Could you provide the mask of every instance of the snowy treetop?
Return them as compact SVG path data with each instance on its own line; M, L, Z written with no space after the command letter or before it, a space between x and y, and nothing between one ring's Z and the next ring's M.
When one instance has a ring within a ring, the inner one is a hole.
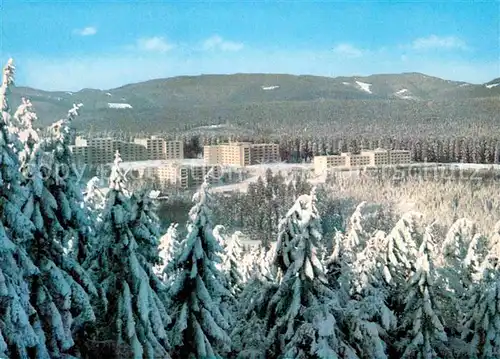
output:
M124 191L125 189L125 184L126 180L125 175L122 171L119 164L123 161L122 160L119 151L117 150L115 154L115 157L114 164L111 169L111 173L109 179L109 188L112 190L120 191Z
M18 122L22 129L19 134L19 138L24 145L31 141L31 145L39 142L39 137L37 131L33 129L33 122L38 119L36 114L33 110L31 101L23 97L22 100L22 104L19 106L14 115L14 119Z
M2 114L2 118L5 124L9 124L10 118L9 110L9 106L7 96L9 86L14 83L14 74L15 68L13 65L13 60L9 59L6 65L3 69L2 78L2 82L0 86L0 103Z

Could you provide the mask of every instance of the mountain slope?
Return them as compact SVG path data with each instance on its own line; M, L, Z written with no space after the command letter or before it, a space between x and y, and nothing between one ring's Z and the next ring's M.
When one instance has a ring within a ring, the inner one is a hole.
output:
M86 89L76 92L51 92L21 87L13 89L13 107L23 95L31 99L42 121L40 126L64 116L73 103L84 103L82 117L76 125L83 128L91 124L102 129L115 129L118 123L128 129L162 125L166 129L182 125L224 120L265 125L267 113L278 107L293 123L305 118L314 117L315 106L305 105L328 102L340 113L346 111L344 107L353 105L353 101L358 101L357 106L365 107L361 112L372 107L377 111L384 107L379 104L389 101L395 109L400 107L403 112L420 102L448 103L485 98L495 98L500 95L500 78L481 85L446 80L418 73L395 74L330 78L315 76L297 76L282 74L245 74L186 76L142 82L104 91L100 90ZM408 106L403 102L416 102Z

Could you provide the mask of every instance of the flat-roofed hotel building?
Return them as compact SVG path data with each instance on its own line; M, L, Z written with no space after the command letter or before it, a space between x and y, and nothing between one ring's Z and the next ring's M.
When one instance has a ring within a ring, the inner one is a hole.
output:
M271 163L280 161L278 144L266 143L253 144L249 142L230 142L226 144L204 146L204 160L206 164L213 165L232 165L242 167L255 164L264 163Z

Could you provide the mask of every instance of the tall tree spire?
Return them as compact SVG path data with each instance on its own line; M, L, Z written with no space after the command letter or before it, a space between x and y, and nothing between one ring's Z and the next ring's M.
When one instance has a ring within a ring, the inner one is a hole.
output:
M144 232L144 229L151 228L150 218L145 216L136 199L133 204L125 188L125 177L120 168L121 157L117 150L109 181L109 189L103 214L103 222L99 229L98 236L100 245L96 250L97 254L89 263L94 280L102 287L101 315L98 320L95 341L111 343L112 348L93 347L95 355L99 355L100 350L108 350L117 355L139 359L169 358L169 345L165 328L170 321L164 306L163 293L165 289L154 273L151 252L158 253L157 240L151 232Z
M213 225L211 219L209 185L211 171L208 172L200 189L193 197L195 204L189 212L188 234L182 248L169 264L170 272L176 272L175 276L171 283L169 294L173 316L171 331L172 343L174 347L173 356L180 358L224 358L230 349L231 343L228 333L229 325L219 306L223 297L232 295L223 285L224 281L222 273L217 269L216 264L221 262L220 254L222 249L213 234Z

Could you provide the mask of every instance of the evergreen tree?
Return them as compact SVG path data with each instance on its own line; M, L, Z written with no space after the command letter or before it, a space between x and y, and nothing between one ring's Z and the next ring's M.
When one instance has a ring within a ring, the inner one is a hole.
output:
M435 292L435 271L432 258L434 249L434 243L431 225L426 228L419 250L415 271L410 280L407 291L406 304L402 320L401 332L403 336L401 352L403 358L420 358L424 359L445 358L451 357L451 353L447 347L447 337L439 310Z
M102 308L95 337L98 341L111 343L111 351L115 357L152 358L169 358L168 350L169 346L165 329L170 319L164 306L163 295L164 289L152 270L156 242L150 230L155 225L150 222L151 217L147 215L147 205L142 196L135 196L132 200L125 192L125 178L119 167L121 159L117 151L109 182L110 191L107 193L106 204L103 214L103 225L98 232L100 245L96 249L96 255L90 262L90 269L96 281L102 289ZM95 347L95 351L104 349Z
M481 272L482 276L480 282L471 287L468 291L468 299L462 322L462 338L469 345L468 357L475 359L491 359L500 357L500 282L499 269L498 264L494 266L487 265L483 267Z
M9 131L11 117L8 97L14 77L14 68L12 58L3 69L2 80L0 87L0 107L1 112L0 121L0 226L0 356L11 358L28 358L30 353L38 348L39 357L48 357L45 344L39 321L34 322L30 320L36 311L30 303L29 283L40 273L25 251L24 245L33 239L33 225L20 209L25 195L20 185L19 160L15 151L20 149L20 140Z
M177 254L181 247L181 243L180 238L177 231L178 223L171 223L167 231L164 235L160 237L159 243L159 255L162 262L155 267L156 274L165 281L173 275L170 273L166 270L169 263Z
M80 340L86 324L93 322L95 318L89 296L97 296L97 291L89 276L80 265L77 258L68 254L68 249L65 245L65 239L76 237L71 235L72 231L79 231L76 227L67 226L68 222L63 222L72 218L71 210L73 208L59 189L64 187L62 174L58 172L60 167L54 165L55 152L49 153L42 151L38 137L30 122L35 117L24 115L24 148L20 155L23 160L21 170L23 177L22 183L27 191L27 196L21 208L25 216L29 217L34 224L34 240L29 242L26 247L28 254L40 271L40 275L31 282L31 301L37 312L37 318L45 333L46 346L51 356L58 357L66 353L77 353L78 345L74 348L75 340ZM52 192L59 193L57 199ZM74 189L76 197L78 189ZM77 211L73 211L78 218Z
M310 195L301 195L280 224L279 235L274 259L274 263L278 270L283 273L278 289L272 297L267 307L266 323L269 329L268 338L270 345L268 357L273 358L335 358L343 356L353 358L357 357L354 352L343 340L337 323L338 319L334 315L340 313L339 301L335 293L327 287L327 282L322 265L317 256L316 251L317 243L322 239L320 223L320 219L315 206L315 197L314 192Z
M262 359L266 358L266 351L269 346L266 328L266 306L276 292L278 286L274 281L270 281L256 272L245 285L243 290L238 297L235 325L231 333L233 351L238 359Z
M417 243L419 235L417 229L418 219L422 218L422 214L415 212L409 212L404 214L391 231L385 238L381 245L381 249L383 253L383 277L386 283L391 286L391 292L389 296L389 306L398 316L404 308L405 288L406 284L413 274L415 270L415 263L417 255Z
M353 214L351 215L348 226L347 231L345 248L347 251L355 256L357 252L363 249L369 236L363 228L362 224L363 220L363 216L362 209L366 206L367 202L361 202L356 208Z
M78 116L81 103L69 110L66 118L58 121L51 126L51 136L48 140L41 143L42 150L51 154L52 160L52 165L49 178L46 179L48 189L58 204L54 211L55 220L61 228L59 235L62 243L68 250L68 254L82 264L88 256L90 251L91 225L85 204L80 183L80 174L76 168L70 147L72 135L72 121Z
M475 227L474 223L464 218L461 218L454 222L446 234L441 250L440 257L441 265L438 269L439 276L437 279L440 287L444 289L440 293L443 304L443 314L446 323L452 336L459 336L460 334L457 324L457 317L460 318L468 314L463 311L467 306L469 293L474 290L474 284L481 275L481 268L484 257L482 253L487 248L481 248L483 241L480 235L475 233Z
M19 198L16 211L21 208L22 212L16 220L19 225L25 218L31 218L32 224L24 223L22 230L32 231L32 237L22 243L24 253L19 253L18 258L29 257L32 264L23 269L32 276L27 284L29 292L29 302L31 306L30 321L38 338L36 346L28 353L17 345L17 352L13 356L25 357L29 355L41 358L57 358L73 354L78 356L78 349L75 345L75 341L83 331L85 325L95 319L88 294L98 294L90 279L77 262L66 256L58 234L58 224L54 214L57 204L45 185L51 175L50 166L42 169L44 154L39 147L38 136L30 124L36 117L31 109L31 103L23 98L23 102L16 112L14 117L23 128L22 139L11 143L10 149L19 153L23 165L21 168L23 192L17 190L18 186L14 186L9 190ZM11 126L9 139L15 138L19 132ZM4 214L9 215L11 210L8 205L3 208ZM19 164L14 157L13 163L19 170ZM7 114L2 118L10 118Z
M360 357L381 359L389 357L386 342L390 342L390 336L396 327L397 323L396 317L386 305L386 300L388 293L381 270L383 266L383 260L380 254L380 245L384 239L386 233L378 232L368 240L365 249L358 253L350 271L351 283L350 298L347 303L345 311L346 317L343 323L343 330L346 335L346 339L357 352Z
M89 216L90 227L95 233L95 229L99 226L102 221L102 212L104 208L105 202L105 196L99 188L100 179L95 176L87 182L85 192L83 193L84 197L84 204L87 209L88 216Z
M223 274L215 267L221 260L220 255L222 249L213 234L213 227L211 216L209 192L209 179L211 175L210 170L200 189L193 197L195 204L189 214L188 234L182 245L182 249L170 263L169 267L177 271L169 289L169 297L173 322L170 326L174 357L190 359L201 358L222 358L231 350L231 341L228 334L229 324L219 306L224 297L231 297L230 292L225 288Z
M142 256L149 264L153 264L155 266L161 263L161 259L159 256L159 244L160 230L159 219L155 213L156 207L153 201L149 196L149 191L145 190L142 190L132 193L131 200L131 222L130 227L133 235L138 244L138 248L141 252Z
M237 295L241 290L241 286L243 278L239 268L242 258L242 248L237 235L233 234L229 240L226 240L224 248L225 252L225 257L224 255L222 265L222 269L227 275L228 279L227 279L229 288L233 295Z
M444 276L449 280L449 286L453 289L456 294L457 298L460 298L471 284L468 275L469 270L467 267L471 261L466 261L470 250L470 246L475 234L475 227L474 223L462 217L452 225L449 230L442 245L442 256L444 260Z

